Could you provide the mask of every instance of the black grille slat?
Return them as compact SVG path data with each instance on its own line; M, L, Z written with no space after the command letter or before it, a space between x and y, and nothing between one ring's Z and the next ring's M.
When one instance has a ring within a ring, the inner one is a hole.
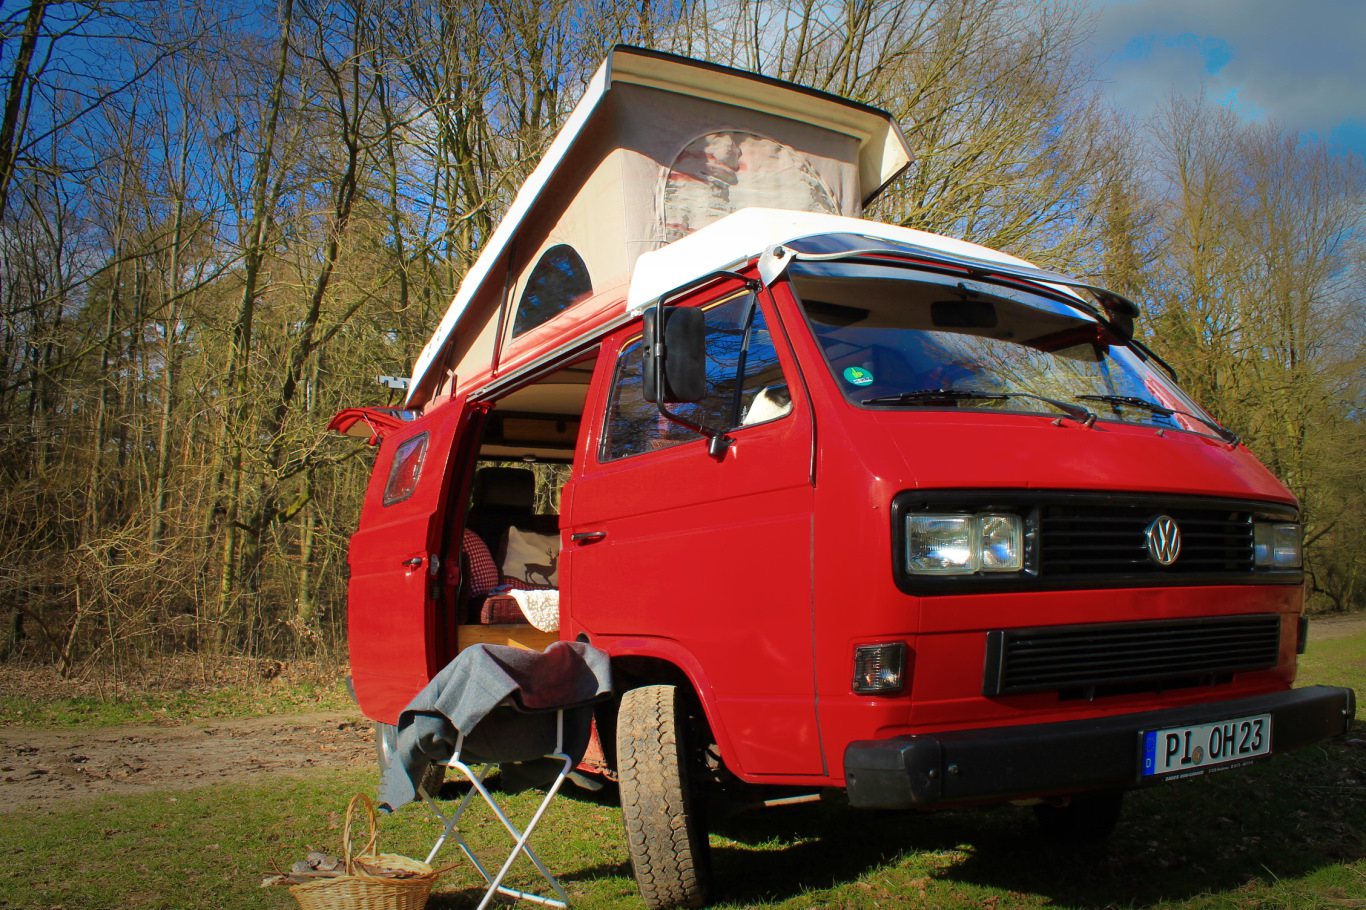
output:
M1279 654L1280 618L1275 614L1243 617L1004 630L988 633L988 660L984 691L990 695L1052 690L1090 690L1203 679L1275 666Z
M1231 662L1237 664L1250 659L1260 659L1264 653L1264 647L1250 647L1228 651L1216 657L1176 652L1161 654L1151 653L1104 661L1067 661L1065 670L1056 669L1054 663L1042 664L1022 664L1012 661L1010 666L1013 673L1029 673L1031 677L1041 679L1053 676L1074 676L1081 672L1112 674L1124 669L1145 670L1158 665L1184 666L1198 659L1202 666Z
M1161 643L1144 643L1126 650L1126 657L1097 657L1091 660L1079 660L1069 650L1063 649L1052 651L1031 651L1025 654L1011 653L1012 667L1023 668L1038 666L1049 666L1061 658L1066 658L1069 666L1088 665L1102 667L1114 665L1128 661L1132 662L1155 658L1166 658L1175 659L1182 656L1200 656L1209 650L1207 645L1187 645L1177 646ZM1221 653L1227 654L1237 650L1260 653L1267 643L1255 640L1238 640L1224 643L1221 647Z
M1159 665L1165 665L1185 667L1196 655L1174 652L1163 654L1133 655L1122 660L1094 661L1069 661L1064 669L1055 669L1051 663L1043 666L1011 663L1012 672L1030 672L1033 677L1041 679L1052 676L1072 678L1079 674L1103 672L1108 673L1118 672L1123 669L1147 670ZM1201 661L1202 666L1228 665L1238 665L1249 659L1258 659L1263 656L1264 647L1251 647L1238 650L1232 650L1213 658L1207 657Z
M1128 575L1177 575L1252 570L1252 515L1248 511L1221 509L1164 508L1161 504L1045 504L1040 507L1039 528L1039 573L1045 577L1120 573ZM1145 529L1158 514L1169 514L1180 526L1182 538L1181 554L1174 565L1162 568L1148 557Z

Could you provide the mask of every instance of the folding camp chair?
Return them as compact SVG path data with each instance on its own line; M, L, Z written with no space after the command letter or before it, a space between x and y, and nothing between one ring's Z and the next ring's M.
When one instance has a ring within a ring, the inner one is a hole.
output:
M419 795L442 826L427 859L429 864L452 838L488 885L479 908L485 908L496 894L562 908L568 904L567 892L528 843L533 832L588 746L594 702L611 696L610 665L606 654L582 643L556 642L540 654L504 646L480 644L467 648L424 689L401 715L395 760L381 782L382 801L392 809ZM495 875L461 834L460 822L477 797L487 803L515 844ZM546 787L545 795L523 829L513 822L485 783L487 772L501 765L504 779L520 777ZM470 781L470 788L452 811L444 811L431 794L418 784L429 761L454 768ZM554 896L510 888L502 883L519 855L525 855L549 886Z
M428 808L443 826L425 861L430 864L452 834L457 845L489 886L478 907L482 910L498 894L560 908L567 907L568 896L560 882L549 870L529 843L530 837L576 763L564 750L565 708L554 710L556 729L556 743L553 751L545 754L544 758L558 763L557 773L525 827L520 830L496 800L484 782L484 776L498 764L493 762L469 764L462 760L464 734L459 735L455 752L445 765L457 770L469 780L471 786L452 812L444 813L432 795L420 787L419 792ZM495 875L490 876L488 868L465 839L459 828L460 820L476 795L482 797L515 842L515 846ZM557 896L553 897L512 888L501 884L519 855L524 853Z

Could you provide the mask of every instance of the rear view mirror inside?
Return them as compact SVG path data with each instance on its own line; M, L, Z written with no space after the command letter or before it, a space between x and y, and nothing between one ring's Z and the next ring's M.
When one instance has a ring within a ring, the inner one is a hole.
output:
M995 305L992 301L962 299L954 300L935 301L931 303L931 323L938 328L993 328L997 326L998 320Z

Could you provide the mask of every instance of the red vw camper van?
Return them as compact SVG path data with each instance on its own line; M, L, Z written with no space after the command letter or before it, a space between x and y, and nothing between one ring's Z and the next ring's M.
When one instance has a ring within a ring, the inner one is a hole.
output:
M632 861L648 906L696 906L707 896L705 802L719 788L843 789L854 807L918 809L1023 800L1036 802L1051 823L1102 832L1115 820L1123 791L1260 760L1345 732L1355 712L1352 690L1292 687L1305 636L1298 503L1229 430L1184 394L1161 359L1132 336L1139 308L1117 294L970 243L860 219L862 207L910 162L903 135L885 113L819 92L656 52L617 48L488 243L416 366L402 408L345 410L332 425L379 446L350 554L349 629L354 692L387 737L407 701L467 643L492 641L539 648L556 639L585 641L611 655L617 699L597 715L607 774L618 779ZM554 590L558 614L532 625L491 584Z

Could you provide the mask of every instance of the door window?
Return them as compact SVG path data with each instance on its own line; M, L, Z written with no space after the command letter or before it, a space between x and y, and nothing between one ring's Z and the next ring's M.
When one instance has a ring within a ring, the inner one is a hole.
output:
M745 293L706 309L706 346L707 396L699 402L670 405L670 409L685 419L723 432L778 419L791 411L791 399L767 323L755 295ZM643 371L641 338L629 342L619 354L599 460L610 461L698 440L698 434L663 417L654 403L645 401L642 395Z

